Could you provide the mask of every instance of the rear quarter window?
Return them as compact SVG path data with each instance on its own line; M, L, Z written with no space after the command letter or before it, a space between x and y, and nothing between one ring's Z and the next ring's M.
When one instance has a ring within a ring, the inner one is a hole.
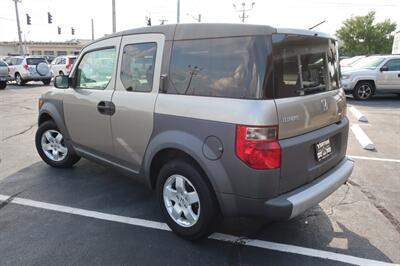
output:
M262 97L264 92L263 89L266 70L267 58L270 51L270 37L266 36L255 36L251 37L238 37L207 39L175 41L173 45L170 67L170 81L166 93L177 94L233 98L250 99L257 99Z

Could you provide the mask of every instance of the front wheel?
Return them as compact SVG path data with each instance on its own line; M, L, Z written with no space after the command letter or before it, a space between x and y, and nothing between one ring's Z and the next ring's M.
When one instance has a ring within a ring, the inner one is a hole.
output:
M219 216L218 205L215 198L215 195L210 185L206 180L207 177L196 167L194 163L189 160L181 159L176 159L165 164L161 169L158 176L156 188L160 207L168 225L175 233L184 238L190 240L196 240L207 236L212 233L219 220Z
M79 161L80 157L75 154L72 149L68 147L65 141L64 137L53 121L46 121L40 125L36 133L35 140L36 148L41 158L48 164L53 167L62 168L67 168L72 166Z
M373 87L371 83L369 82L359 82L356 86L353 91L353 95L355 99L360 100L367 100L371 98L373 94Z

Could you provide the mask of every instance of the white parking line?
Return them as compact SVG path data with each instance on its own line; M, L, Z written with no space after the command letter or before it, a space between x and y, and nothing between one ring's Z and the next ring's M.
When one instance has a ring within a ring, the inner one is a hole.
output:
M352 155L348 155L350 158L364 160L369 160L380 161L391 162L400 163L400 159L394 159L382 158L372 157L358 156Z
M351 127L351 129L355 136L358 141L363 148L367 150L375 150L375 146L374 144L364 131L361 128L358 124L353 124Z
M233 242L244 245L282 252L337 261L356 265L399 266L400 265L396 264L361 258L349 255L303 247L266 241L262 240L244 238L226 234L214 233L208 238L226 242ZM37 208L76 215L120 223L167 231L171 231L167 224L159 222L148 220L104 213L54 204L15 197L16 198L10 198L10 196L0 194L0 201L7 201L10 203Z
M358 121L363 122L368 122L368 121L367 117L360 112L355 106L351 106L349 109L349 110Z

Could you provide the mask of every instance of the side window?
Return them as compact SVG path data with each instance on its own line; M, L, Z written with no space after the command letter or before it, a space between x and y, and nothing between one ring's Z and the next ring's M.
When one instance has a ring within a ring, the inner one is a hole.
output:
M59 62L57 63L62 65L66 64L66 58L60 58Z
M102 90L106 88L112 77L115 61L115 48L110 48L108 49L98 50L89 52L84 55L77 69L76 87L83 89L93 89Z
M16 65L21 65L23 61L23 59L17 59L16 61Z
M253 99L262 98L263 92L267 58L271 50L268 45L269 41L269 37L259 36L253 37L240 37L174 41L170 69L170 81L166 93L204 96Z
M156 43L142 43L138 44L129 44L124 47L121 65L121 71L120 75L121 81L125 89L128 91L151 92L153 85L154 69L157 45Z
M388 71L400 71L400 59L392 59L394 60L390 60L384 65L388 67Z
M2 61L0 59L0 66L6 66L6 64Z

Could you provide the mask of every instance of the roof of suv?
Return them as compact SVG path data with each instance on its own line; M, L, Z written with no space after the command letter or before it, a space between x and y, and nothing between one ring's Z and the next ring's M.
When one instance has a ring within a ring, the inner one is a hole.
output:
M113 37L136 34L155 33L160 33L165 35L167 40L180 40L197 39L208 38L231 37L245 36L264 35L270 35L275 33L290 34L295 34L333 38L332 36L319 32L307 30L274 28L270 26L264 25L232 24L224 23L194 23L192 24L178 24L162 25L132 29L115 33L101 38L94 41L95 42Z

